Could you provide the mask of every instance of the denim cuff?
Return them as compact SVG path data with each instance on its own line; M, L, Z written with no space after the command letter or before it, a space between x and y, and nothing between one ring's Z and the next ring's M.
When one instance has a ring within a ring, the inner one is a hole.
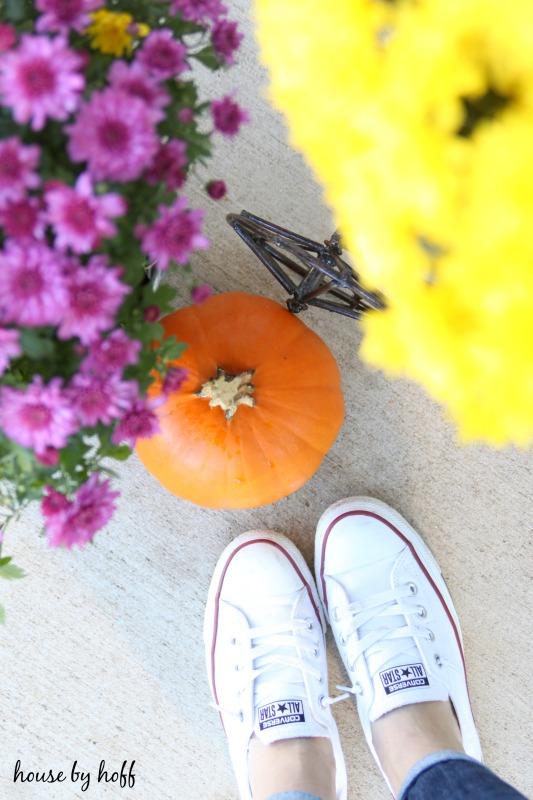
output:
M413 766L404 781L398 795L397 800L404 800L412 784L419 776L423 772L439 763L452 760L470 761L476 764L480 762L465 753L452 750L443 750L432 753L423 758Z
M270 796L267 800L322 800L317 796L307 792L298 791L294 790L295 791L287 791Z

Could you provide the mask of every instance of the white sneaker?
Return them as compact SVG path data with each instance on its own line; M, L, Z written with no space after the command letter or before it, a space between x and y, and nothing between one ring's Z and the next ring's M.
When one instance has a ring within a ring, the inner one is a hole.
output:
M325 622L313 579L304 559L295 546L283 535L269 531L254 531L238 536L223 552L215 569L208 594L204 627L207 668L214 705L219 710L228 741L231 758L242 800L252 800L248 771L248 747L253 734L266 744L283 739L301 737L325 737L331 739L336 762L337 798L346 799L346 772L337 728L327 701L327 665L325 645Z
M356 695L358 712L369 747L381 769L372 740L370 723L396 708L413 703L451 700L460 726L463 746L467 754L481 761L482 754L469 700L460 627L452 600L435 558L421 538L401 516L383 502L365 497L353 497L338 502L325 511L318 523L315 550L315 572L320 596L352 685L347 691Z

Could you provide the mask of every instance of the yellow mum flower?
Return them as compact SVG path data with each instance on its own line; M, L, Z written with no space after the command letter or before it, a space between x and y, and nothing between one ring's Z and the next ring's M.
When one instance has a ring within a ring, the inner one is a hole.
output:
M529 232L533 211L533 8L529 0L446 0L397 0L393 3L376 0L340 0L326 7L320 0L255 0L258 34L264 62L271 72L271 98L287 118L292 142L302 150L321 183L363 281L388 297L388 310L369 314L362 321L365 332L361 356L390 374L402 374L420 381L446 408L464 441L482 439L498 446L511 442L525 446L533 440L533 238Z
M125 52L131 53L134 37L146 37L151 29L143 23L137 24L129 13L113 12L103 9L90 14L93 22L86 30L91 40L91 47L104 53L114 55L118 57L122 56Z

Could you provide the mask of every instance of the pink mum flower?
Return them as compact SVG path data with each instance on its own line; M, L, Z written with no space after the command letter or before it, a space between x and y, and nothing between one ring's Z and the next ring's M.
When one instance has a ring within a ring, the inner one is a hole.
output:
M213 287L206 283L201 283L197 286L195 286L191 292L191 299L197 306L201 306L208 299L213 296Z
M143 43L136 59L150 72L160 79L171 78L190 68L185 59L187 52L187 47L175 39L173 33L170 29L164 28L150 33Z
M175 368L170 367L163 381L162 392L167 395L177 392L183 385L189 375L189 369L182 367Z
M81 94L85 86L84 76L80 74L84 61L80 54L70 49L63 37L34 36L25 33L18 48L7 52L0 60L0 91L3 105L11 109L16 122L23 124L30 122L33 130L41 130L44 126L47 118L64 120L78 108Z
M11 137L0 142L0 206L7 202L20 200L24 198L28 189L34 189L40 185L40 178L35 171L39 165L40 153L40 147L36 145L24 146L18 137Z
M143 100L151 112L156 123L163 119L165 115L162 109L171 102L170 94L160 84L156 78L149 74L144 66L137 59L129 64L122 60L115 60L108 71L108 81L111 87Z
M180 14L183 19L199 23L205 20L215 21L223 14L227 12L227 7L223 5L220 0L170 0L170 11L174 14Z
M145 179L151 186L160 183L165 183L168 189L173 190L179 189L185 181L186 176L185 171L188 161L186 153L187 147L186 142L179 140L170 140L165 144L161 144L159 151L156 155L152 164L145 174Z
M46 486L46 492L41 502L41 511L44 517L48 519L53 517L60 512L66 510L70 504L67 497L50 486Z
M250 118L248 112L240 107L237 103L232 100L230 96L226 96L221 100L212 102L211 108L215 129L225 135L231 137L235 136L238 132L242 123L249 122Z
M50 467L56 466L59 462L59 458L60 454L56 448L51 447L47 447L46 451L42 453L36 454L37 461L45 466Z
M87 161L89 171L96 180L110 179L119 182L125 182L137 179L150 164L159 148L159 142L153 117L146 113L146 102L114 88L109 88L99 92L93 92L90 100L82 105L75 122L66 129L70 137L67 148L70 157L74 162Z
M116 313L126 295L132 289L120 281L121 269L108 266L107 256L99 255L91 258L86 266L71 270L66 276L68 300L58 332L59 339L68 339L77 336L83 344L89 344L99 338L100 333L114 326Z
M146 322L152 323L156 322L159 318L161 313L159 306L155 304L152 304L145 308L143 312L143 316Z
M208 283L204 283L194 287L191 292L191 297L194 304L200 305L213 295L213 289Z
M60 250L70 249L77 254L87 253L99 246L101 238L112 237L118 232L116 226L110 222L110 218L122 216L127 211L127 204L120 194L114 193L95 195L88 173L83 173L77 180L74 188L62 184L56 185L45 193L47 208L47 220L52 226L56 235L55 246Z
M41 508L45 519L46 532L50 546L63 546L70 548L75 544L81 547L92 539L97 531L106 525L112 516L116 508L115 499L120 496L119 492L111 490L109 478L100 482L99 474L95 473L79 488L72 502L51 487L47 488L48 494L43 500Z
M212 30L212 40L214 48L218 55L222 57L228 65L232 65L235 60L233 55L238 49L244 37L237 29L237 23L226 20L221 20L216 22Z
M206 190L208 194L212 199L217 200L223 199L227 195L227 190L225 182L221 180L215 180L209 182L206 186Z
M89 12L105 5L105 0L36 0L35 5L43 14L37 19L36 28L39 32L50 31L56 31L68 36L70 28L80 33L90 24L91 20Z
M192 124L195 119L194 110L189 107L184 107L177 113L178 120L183 124Z
M12 358L15 358L22 354L22 350L19 339L20 339L20 332L16 329L0 327L0 376L5 372Z
M208 248L209 240L199 233L204 214L203 209L190 210L186 208L188 201L186 197L180 197L170 206L162 205L158 206L159 218L149 227L142 225L135 226L135 235L141 240L141 249L162 270L166 269L172 260L181 265L186 264L192 251L199 248Z
M0 23L0 53L5 51L11 48L15 44L16 40L16 33L15 29L11 26L4 23Z
M108 426L114 419L120 419L138 396L138 384L134 381L122 381L117 374L101 376L79 373L74 376L66 390L66 392L72 403L72 407L81 427L96 425L99 421Z
M82 362L80 367L82 372L106 375L116 373L121 374L126 366L136 364L142 345L140 341L130 339L121 328L116 328L105 338L101 338L91 343L89 352Z
M8 239L0 253L0 320L28 326L57 325L63 316L68 300L67 290L63 273L63 262L58 253L39 242L20 242Z
M28 196L23 199L9 203L2 208L0 206L0 224L4 229L5 235L11 237L21 240L26 239L44 239L45 228L46 224L41 208L40 199Z
M134 402L117 426L112 435L112 441L114 444L127 443L130 447L134 447L138 438L148 438L159 432L159 422L153 410L156 404L152 401L147 401L141 398ZM160 402L164 398L159 398Z
M60 378L53 378L48 384L44 384L41 376L35 376L29 386L24 389L2 387L0 394L0 427L6 436L22 446L33 450L38 454L44 454L49 447L60 449L66 445L70 435L78 430L71 404L63 391Z

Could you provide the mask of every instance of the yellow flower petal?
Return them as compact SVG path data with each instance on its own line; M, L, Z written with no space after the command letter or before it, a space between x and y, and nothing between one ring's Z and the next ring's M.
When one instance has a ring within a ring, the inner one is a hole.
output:
M85 29L91 40L91 47L103 53L118 56L131 52L133 37L129 31L134 21L133 17L127 13L109 11L102 9L91 14L92 24Z

